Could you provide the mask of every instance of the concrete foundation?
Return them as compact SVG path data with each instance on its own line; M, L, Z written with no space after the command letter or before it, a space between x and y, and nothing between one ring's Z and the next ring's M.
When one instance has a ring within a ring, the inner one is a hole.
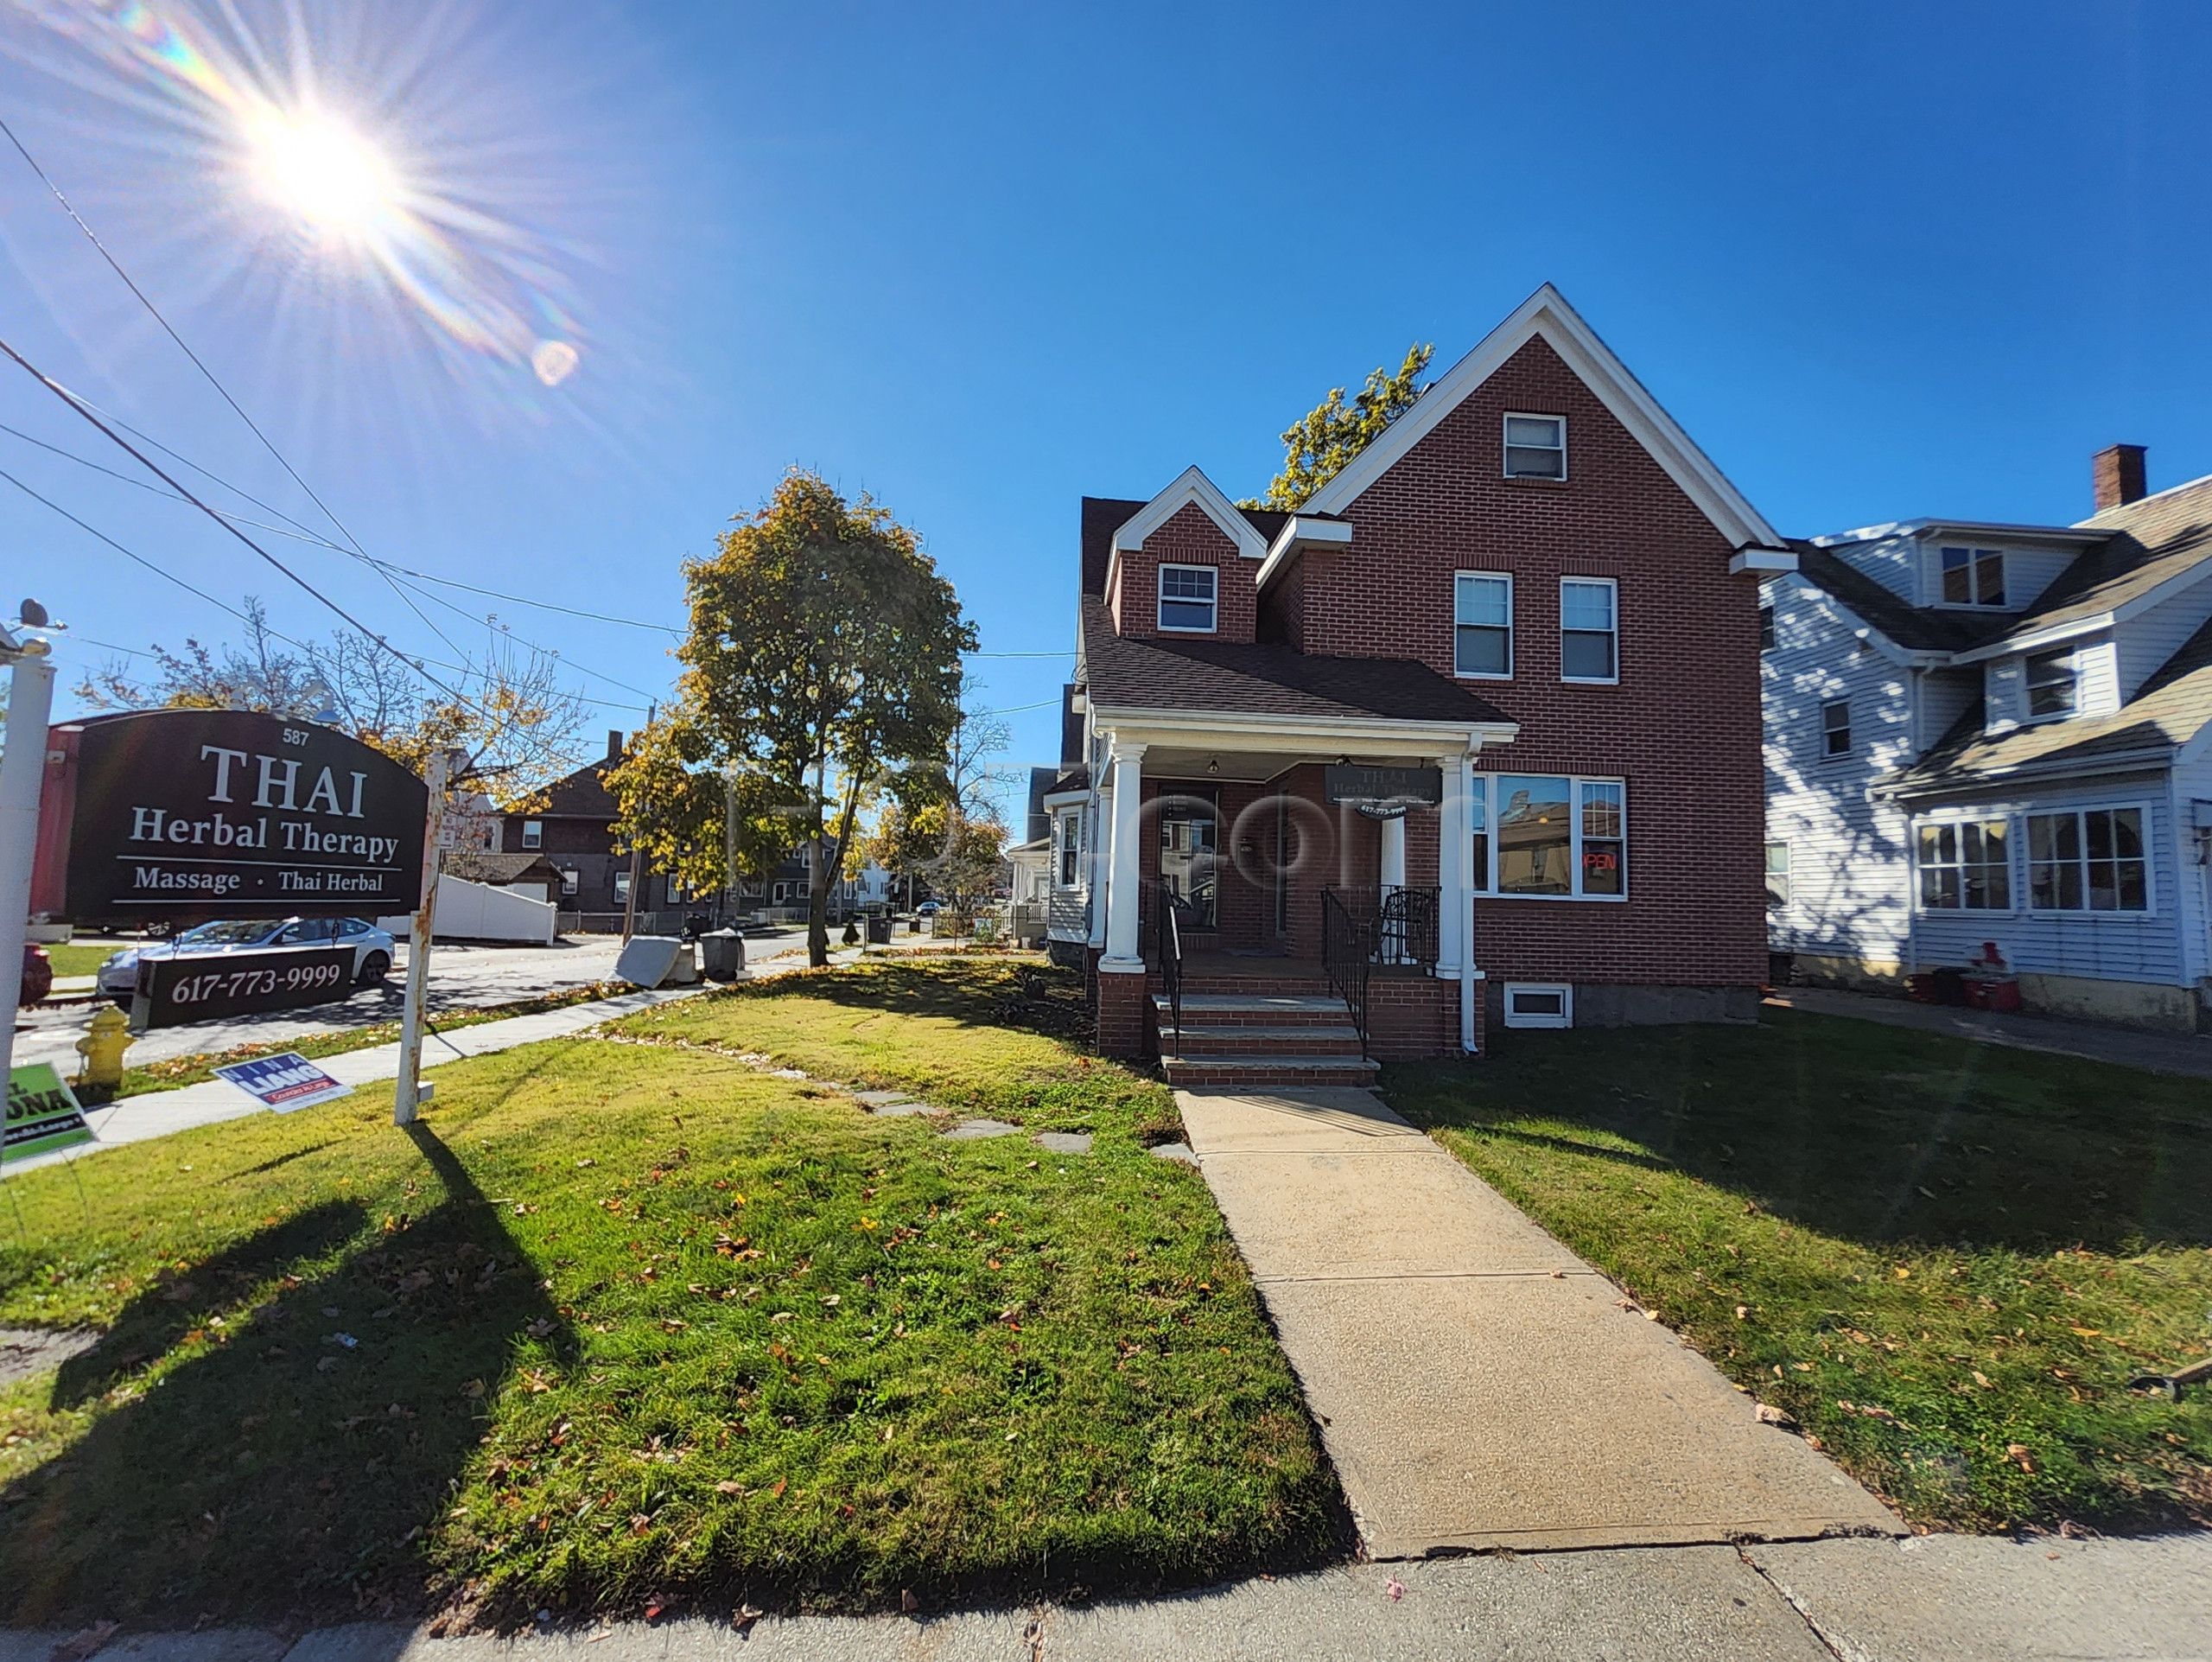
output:
M1757 1021L1762 992L1757 988L1598 983L1573 984L1573 1025L1579 1028L1694 1023L1746 1023ZM1506 983L1495 978L1484 985L1485 1028L1492 1033L1505 1030L1503 1002Z
M2199 991L2194 987L2022 972L2019 978L2023 1005L2028 1011L2162 1031L2197 1032L2212 1028Z
M1891 990L1904 984L1906 971L1902 960L1868 958L1853 955L1787 952L1777 955L1789 959L1794 984L1831 987L1853 990Z

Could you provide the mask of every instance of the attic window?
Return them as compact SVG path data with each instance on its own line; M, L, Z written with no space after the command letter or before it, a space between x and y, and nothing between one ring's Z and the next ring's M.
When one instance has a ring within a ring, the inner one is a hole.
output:
M1211 566L1164 565L1159 569L1159 626L1162 631L1211 633L1216 628L1217 571Z
M1567 476L1565 417L1508 413L1504 418L1503 437L1504 475L1509 478L1529 478L1564 481Z
M2028 716L2031 721L2059 720L2075 714L2078 698L2077 673L2071 650L2063 648L2027 656L2024 661L2024 683Z
M2005 603L2005 557L2002 551L1946 545L1941 549L1942 601L1947 605L2002 608Z

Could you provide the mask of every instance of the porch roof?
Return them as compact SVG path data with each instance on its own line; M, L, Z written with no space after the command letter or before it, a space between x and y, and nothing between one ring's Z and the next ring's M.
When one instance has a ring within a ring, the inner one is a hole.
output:
M1096 707L1185 713L1249 714L1324 720L1407 722L1433 724L1511 726L1512 717L1423 663L1408 659L1356 659L1308 655L1281 645L1122 637L1103 601L1086 595L1083 609L1084 670L1089 698Z

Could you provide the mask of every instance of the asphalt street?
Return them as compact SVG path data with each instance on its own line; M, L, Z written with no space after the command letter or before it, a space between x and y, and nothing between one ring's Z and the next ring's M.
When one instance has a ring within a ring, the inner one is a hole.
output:
M441 1013L511 1003L611 978L620 943L612 936L576 936L545 947L439 944L431 954L429 1005L433 1023ZM287 1039L397 1020L402 1009L407 948L403 941L395 971L383 986L359 990L342 1001L302 1009L166 1028L141 1035L128 1050L128 1065L139 1066L181 1056L219 1052L246 1044ZM28 1010L20 1016L14 1048L14 1063L52 1062L67 1076L79 1064L75 1046L99 1005L80 1003ZM800 928L747 940L749 963L804 949L804 930Z

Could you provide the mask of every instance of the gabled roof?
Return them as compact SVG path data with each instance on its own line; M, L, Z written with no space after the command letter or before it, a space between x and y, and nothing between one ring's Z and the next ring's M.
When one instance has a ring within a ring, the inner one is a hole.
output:
M1983 706L1979 700L1920 761L1880 787L1885 794L1925 794L2023 775L2075 774L2133 764L2162 767L2212 723L2212 622L2206 623L2152 676L2135 698L2113 714L2025 726L1993 735L1983 733Z
M1717 527L1733 548L1783 549L1783 541L1553 286L1547 282L1423 393L1420 399L1310 500L1308 512L1340 513L1531 340L1543 338Z
M1231 540L1241 557L1258 561L1265 558L1269 541L1196 465L1192 465L1113 531L1109 540L1107 582L1110 583L1113 560L1123 551L1141 548L1146 538L1187 506L1198 506Z
M1948 653L1971 648L2011 619L1955 610L1914 606L1876 579L1856 569L1820 543L1794 538L1789 542L1798 557L1798 575L1832 597L1847 611L1895 645L1908 651Z
M1081 501L1082 592L1086 595L1103 595L1112 557L1115 535L1150 505L1146 500L1085 497ZM1262 554L1291 516L1280 511L1245 507L1234 510L1261 541Z
M1334 658L1304 654L1287 646L1122 637L1103 601L1094 596L1083 602L1084 640L1089 697L1102 709L1409 722L1446 724L1510 724L1512 719L1456 682L1416 660Z
M581 818L611 820L618 816L620 807L604 785L604 775L614 764L611 760L602 759L588 763L547 787L544 806L530 813L527 818Z

